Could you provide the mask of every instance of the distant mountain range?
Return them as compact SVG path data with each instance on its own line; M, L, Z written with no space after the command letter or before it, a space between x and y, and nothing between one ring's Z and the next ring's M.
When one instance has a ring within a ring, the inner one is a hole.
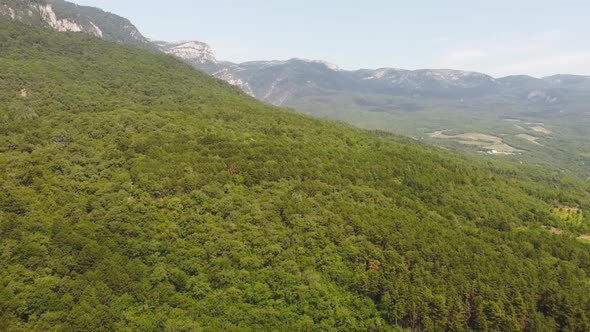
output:
M365 69L350 71L342 70L338 66L317 60L308 60L296 58L284 61L254 61L237 64L229 62L218 61L209 46L201 42L183 42L172 44L166 43L158 45L181 45L183 52L179 52L174 48L164 47L162 51L176 56L206 72L240 87L246 92L258 98L277 105L297 106L297 100L305 95L317 95L318 91L344 91L356 93L374 93L413 97L431 97L447 99L460 99L499 95L539 104L557 104L565 101L559 91L563 89L590 90L590 76L561 75L539 78L523 75L517 75L497 78L481 73L447 69L434 69L408 70L391 68Z
M590 76L558 75L541 78L519 75L497 78L481 73L447 69L404 70L391 68L346 70L322 61L295 58L283 61L254 61L236 64L218 59L209 45L198 41L169 42L148 40L128 19L95 8L80 6L61 0L0 0L0 15L19 21L60 31L84 32L109 40L173 55L211 75L237 86L250 95L274 105L291 107L305 113L345 121L364 128L386 130L438 143L462 150L478 152L499 151L501 155L518 160L567 168L590 177L590 135L586 129L590 124ZM454 136L440 136L437 132L472 133L496 137L481 140L447 139ZM542 123L544 130L529 129L537 126L516 124L508 119L528 123ZM497 142L503 143L502 148L498 150Z
M96 8L81 6L62 0L1 0L0 5L0 15L7 16L19 21L48 27L60 31L84 32L109 40L161 51L175 56L194 66L241 88L246 92L262 100L278 105L297 106L298 98L309 95L316 95L321 91L342 91L358 93L374 93L413 97L431 97L455 99L480 97L490 95L514 95L514 90L518 91L517 97L534 103L553 104L564 102L559 89L590 89L590 76L558 75L539 79L525 75L511 76L496 79L486 74L446 69L407 70L390 68L366 69L347 71L327 62L294 58L286 61L254 61L237 64L218 60L210 46L200 41L188 41L174 42L149 40L127 19Z

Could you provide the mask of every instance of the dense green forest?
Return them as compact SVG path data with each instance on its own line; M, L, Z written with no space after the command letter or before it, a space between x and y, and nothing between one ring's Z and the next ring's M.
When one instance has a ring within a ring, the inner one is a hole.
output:
M520 165L476 160L386 133L366 131L263 104L173 58L73 33L57 33L0 20L0 319L0 331L277 331L590 331L590 246L576 237L590 233L590 192L587 184L565 174ZM576 211L574 220L563 210Z

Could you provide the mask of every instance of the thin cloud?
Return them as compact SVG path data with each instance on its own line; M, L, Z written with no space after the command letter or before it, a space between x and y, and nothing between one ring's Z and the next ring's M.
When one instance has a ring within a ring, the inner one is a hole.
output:
M448 50L441 56L440 67L467 69L484 72L496 76L500 76L516 74L526 74L540 76L565 72L578 73L590 70L590 50L578 50L567 52L559 52L558 43L561 37L560 31L547 31L531 36L525 40L502 42L489 42L479 45L475 44Z
M547 31L540 34L532 36L528 39L523 41L501 42L489 42L479 46L472 46L449 50L443 58L443 62L451 64L454 62L460 63L474 59L480 59L486 57L511 56L524 54L545 48L552 44L554 42L559 39L560 34L559 31Z
M587 70L590 63L590 51L579 51L581 52L562 53L533 58L527 61L504 64L491 68L494 73L498 73L502 75L508 75L516 73L530 73L533 75L542 76L548 73L576 73L583 74L581 71Z

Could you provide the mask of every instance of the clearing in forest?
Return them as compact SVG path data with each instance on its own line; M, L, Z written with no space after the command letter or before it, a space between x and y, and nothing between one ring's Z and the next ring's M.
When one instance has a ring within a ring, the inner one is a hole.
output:
M551 209L553 214L558 217L562 220L567 222L571 224L579 225L583 221L584 217L584 212L580 208L574 207L563 206Z
M536 132L542 133L545 134L550 134L553 132L547 129L543 126L537 125L538 126L534 126L530 127L530 129Z
M488 134L478 133L466 133L454 135L445 134L449 131L437 131L429 135L433 138L452 140L465 145L472 145L480 147L482 152L493 154L514 154L521 151L503 142L502 138Z
M517 137L526 140L532 143L538 145L542 145L536 141L539 140L539 137L534 136L526 134L519 134L515 136Z

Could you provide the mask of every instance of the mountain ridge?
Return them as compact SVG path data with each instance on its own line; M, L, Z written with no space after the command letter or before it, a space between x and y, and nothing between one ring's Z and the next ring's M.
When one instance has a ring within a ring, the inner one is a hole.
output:
M43 0L31 1L1 0L0 14L20 21L29 22L40 21L47 26L59 31L76 31L88 33L109 40L156 50L175 56L210 74L242 88L245 92L262 100L276 104L292 106L288 101L295 95L305 89L305 84L310 82L322 85L309 76L301 83L289 76L278 74L273 77L270 84L261 84L260 79L269 80L268 72L258 75L251 72L253 68L268 70L273 67L282 71L281 66L298 65L300 69L294 68L289 69L297 76L304 77L306 69L299 66L304 63L310 67L324 66L328 76L339 74L341 80L358 80L352 85L355 89L393 93L403 93L413 96L424 94L429 95L459 97L468 97L473 93L482 93L474 90L495 89L503 87L501 83L514 76L527 77L527 81L535 81L541 90L564 85L557 83L564 80L590 85L590 76L558 74L541 78L524 75L513 75L505 77L493 77L484 73L452 69L424 69L410 70L386 67L374 69L343 70L337 66L321 60L310 60L298 58L292 58L285 60L264 60L235 63L218 60L210 46L204 42L190 40L173 42L147 40L130 21L114 14L103 11L97 8L81 6L62 0ZM547 102L556 102L558 99L546 98ZM97 18L106 17L108 24ZM279 84L284 80L289 80L289 84ZM541 98L533 98L539 102ZM515 84L513 80L511 87ZM332 86L328 88L339 88Z
M82 6L63 0L1 0L0 5L0 16L4 16L20 22L53 29L62 32L84 32L107 40L154 50L154 47L128 19L102 10L94 7Z

